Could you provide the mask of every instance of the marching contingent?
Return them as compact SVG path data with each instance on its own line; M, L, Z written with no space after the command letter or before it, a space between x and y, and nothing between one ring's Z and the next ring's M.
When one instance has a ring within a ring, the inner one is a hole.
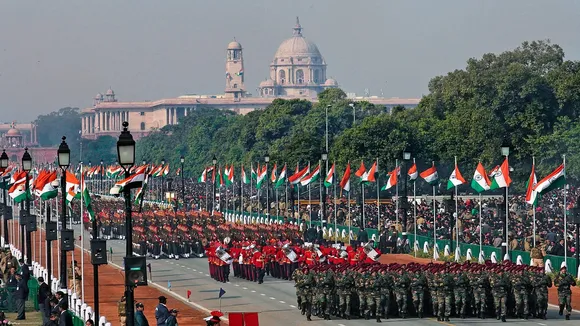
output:
M207 257L211 277L220 282L230 282L230 276L262 284L266 275L295 283L298 307L309 321L313 315L329 320L331 316L349 319L353 317L377 320L397 316L401 318L434 316L441 321L448 321L452 317L465 318L472 316L481 318L494 317L505 322L508 316L546 318L548 287L558 287L559 313L569 319L571 311L571 288L576 285L575 278L563 267L553 281L541 268L516 265L509 262L477 264L464 263L419 265L380 264L381 253L373 240L355 239L349 235L350 242L326 241L320 229L303 229L303 225L286 218L278 223L241 223L226 219L217 209L210 211L201 209L203 197L207 200L207 184L212 183L219 186L224 183L222 173L213 169L206 169L200 179L206 195L201 197L199 187L189 196L194 198L191 203L182 202L181 209L176 202L165 205L144 202L149 177L168 175L168 165L152 169L147 165L132 168L129 177L115 182L109 193L116 196L126 189L137 189L134 205L133 245L135 254L155 258L196 258ZM80 174L80 180L72 173L67 172L66 177L71 206L74 198L84 199L84 228L91 228L91 221L96 218L100 234L107 239L124 239L123 209L118 199L102 197L91 200L84 179L105 171L100 166L100 172L88 171ZM471 187L479 193L488 189L508 187L511 182L507 160L495 169L491 181L480 163L473 180ZM564 177L563 163L557 170L539 182L532 182L525 201L535 206L538 196L561 185ZM57 178L54 171L41 170L31 184L41 199ZM307 180L307 186L318 178L320 166L311 172L309 166L284 180L294 185ZM414 163L407 175L413 180L420 176L435 189L438 177L435 165L419 174ZM242 185L256 180L258 190L269 171L266 167L252 172L253 178L248 178L242 168ZM376 181L377 161L368 172L363 166L355 173L363 183ZM449 180L448 190L466 183L456 165ZM397 183L400 166L389 174L385 190ZM346 191L350 189L350 166L339 185ZM325 186L334 184L334 164L325 179ZM223 171L227 179L233 182L233 165ZM271 179L273 184L278 184L278 177L274 168ZM10 194L16 200L16 185L12 184ZM15 171L11 178L20 182L20 172ZM237 206L243 206L241 193ZM211 171L213 175L211 182L207 176ZM51 194L47 194L46 199L55 198ZM286 168L279 176L286 175Z

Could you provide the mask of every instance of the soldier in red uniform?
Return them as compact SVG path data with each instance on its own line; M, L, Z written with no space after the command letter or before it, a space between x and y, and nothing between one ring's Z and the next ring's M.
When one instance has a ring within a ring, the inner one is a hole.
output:
M261 252L259 247L256 247L252 257L252 263L254 267L254 270L258 284L262 284L263 283L263 279L265 275L264 264L264 258L262 252Z

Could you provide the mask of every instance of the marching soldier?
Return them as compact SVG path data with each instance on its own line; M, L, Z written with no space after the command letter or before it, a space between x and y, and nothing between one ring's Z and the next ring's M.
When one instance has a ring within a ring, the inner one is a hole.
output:
M453 300L453 285L454 281L452 276L449 273L448 267L446 267L446 270L441 269L440 273L437 277L438 288L437 292L438 296L438 321L444 321L449 322L449 318L451 314L451 304Z
M540 318L546 320L547 311L548 307L548 288L552 288L552 281L550 277L543 272L543 267L538 267L538 273L535 274L532 280L534 290L535 298L535 307L536 315Z
M337 291L339 298L339 315L348 320L350 320L351 310L351 305L350 307L351 299L351 295L353 292L354 283L354 279L351 274L347 269L343 269L342 271L338 273L336 281Z
M502 320L502 322L506 322L506 314L507 306L506 306L509 284L505 276L502 268L501 267L496 270L496 274L491 274L490 281L492 289L492 294L494 299L494 303L496 314L497 320Z
M425 277L421 271L417 270L413 276L410 284L412 295L414 307L417 313L419 318L423 318L424 300L424 293L427 286L427 281Z
M489 281L487 275L480 270L478 268L473 275L471 286L473 291L474 305L475 313L480 319L484 319L487 306L486 305L487 299L486 292L489 285Z
M515 310L516 316L521 317L527 320L529 312L529 305L528 288L531 286L530 281L530 276L524 274L524 269L518 270L512 279L512 284L515 300Z
M467 296L467 290L469 283L469 281L465 273L460 270L456 270L454 277L454 286L455 304L456 314L462 318L463 320L466 316L466 308L467 304L466 300Z
M410 285L410 279L408 278L406 270L404 268L400 268L398 276L394 278L394 286L393 286L397 304L400 317L404 319L407 317L407 307L408 293Z
M576 286L576 282L570 273L568 275L566 266L562 266L558 275L554 279L554 284L558 289L559 315L561 316L565 308L566 310L565 320L570 320L571 310L572 310L571 303L571 286Z

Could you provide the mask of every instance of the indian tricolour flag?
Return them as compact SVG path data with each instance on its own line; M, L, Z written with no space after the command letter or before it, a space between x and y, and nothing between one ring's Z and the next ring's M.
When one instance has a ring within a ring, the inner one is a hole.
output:
M226 168L225 173L225 182L226 186L228 186L234 183L234 166L233 164L228 168Z
M110 193L112 195L118 195L125 189L133 189L142 187L142 185L145 179L145 175L146 167L144 166L137 169L134 174L130 175L129 177L119 181L111 188Z
M140 207L141 207L147 187L149 176L148 174L145 174L145 178L143 182L142 187L138 189L137 194L136 193L134 204Z
M270 182L275 185L278 178L277 177L277 164L275 163L272 169L270 177Z
M250 183L250 179L246 173L244 168L242 164L241 169L241 175L243 184L248 184Z
M449 178L447 188L448 190L463 184L466 183L465 179L464 179L459 170L457 164L455 164L455 167L452 173Z
M314 182L319 179L320 173L320 163L312 172L303 178L300 182L302 186L305 186L310 184Z
M285 164L279 175L277 181L276 179L275 187L278 188L286 183L287 175L287 168L286 164Z
M87 187L86 187L84 175L81 175L81 177L82 199L87 210L88 216L89 214L89 219L91 222L95 220L96 216L91 204L91 200L89 191Z
M56 188L53 184L57 179L57 175L56 171L50 171L52 172L40 173L43 175L39 175L35 188L36 194L43 200L48 200L57 197L58 193L58 185Z
M346 191L350 191L350 176L351 172L350 163L347 163L347 168L346 166L345 172L341 181L340 184L341 189L345 190Z
M488 177L486 173L485 169L481 163L480 161L474 173L474 175L473 179L471 183L471 188L475 190L476 192L480 193L484 191L490 190L490 186L491 182Z
M550 174L538 182L534 188L537 193L542 194L548 193L550 191L564 186L566 182L565 173L565 168L564 164L562 164Z
M9 196L17 203L19 203L27 199L27 198L31 199L30 189L26 190L26 172L20 171L16 177L14 182L8 192Z
M256 186L257 190L258 188L259 190L266 179L267 175L267 167L265 164L260 171L258 166L257 181Z
M334 162L332 166L327 173L325 180L324 179L324 184L327 188L332 186L334 182L335 165Z
M535 172L535 164L533 164L529 178L527 182L526 198L526 202L531 205L537 205L538 199L538 194L535 188L537 184L537 178Z
M361 180L361 181L365 183L372 182L376 182L376 178L375 176L377 172L377 161L375 161L369 170L362 175Z
M68 191L72 189L72 192L77 193L80 191L80 182L73 173L72 173L67 170L65 176L66 174L66 190Z
M198 179L198 182L203 183L207 182L207 178L208 168L205 168L202 173Z
M410 169L409 167L408 173L409 181L411 182L415 182L418 177L418 172L417 167L415 162L414 162Z
M382 191L387 190L391 188L397 184L397 182L399 171L399 167L396 167L393 171L389 172L389 177L386 184L380 189Z
M432 185L436 185L439 179L437 170L433 162L433 166L424 171L420 173L421 178L423 178L428 184Z
M509 175L509 165L507 157L506 158L499 168L494 171L492 177L492 183L490 189L493 190L495 189L509 187L512 181Z
M299 168L298 164L297 164L295 173L291 176L289 177L288 181L293 185L300 184L301 180L306 176L310 174L310 164L309 164L304 168L300 171Z

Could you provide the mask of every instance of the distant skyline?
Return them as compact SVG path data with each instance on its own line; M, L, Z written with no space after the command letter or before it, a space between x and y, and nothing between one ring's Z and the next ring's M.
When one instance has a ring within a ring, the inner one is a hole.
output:
M82 108L91 107L93 96L112 87L120 101L154 100L189 94L222 94L224 89L225 49L234 36L244 47L244 72L247 91L255 95L257 84L269 76L269 65L280 43L291 36L296 15L300 17L304 36L315 43L328 64L328 76L337 80L343 90L361 95L367 87L372 95L389 97L418 98L426 94L429 79L456 69L463 69L468 59L490 52L499 53L519 46L522 42L548 39L564 48L567 59L578 60L580 56L579 21L580 2L575 0L548 2L539 0L433 1L408 0L404 1L372 0L357 2L342 0L298 0L290 2L259 0L245 2L229 0L213 1L174 0L165 2L141 0L85 2L55 0L38 2L0 1L0 81L0 121L31 122L38 116L69 106Z

